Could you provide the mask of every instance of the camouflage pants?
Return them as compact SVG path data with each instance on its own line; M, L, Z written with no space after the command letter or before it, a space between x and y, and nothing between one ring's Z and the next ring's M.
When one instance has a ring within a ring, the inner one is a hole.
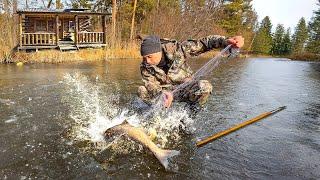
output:
M208 98L212 92L212 87L211 83L206 80L201 80L192 82L186 87L177 91L174 95L174 100L176 101L192 103L196 103L202 106L203 105L205 104ZM150 95L147 90L145 86L140 86L138 89L138 96L143 100L147 102L150 102Z

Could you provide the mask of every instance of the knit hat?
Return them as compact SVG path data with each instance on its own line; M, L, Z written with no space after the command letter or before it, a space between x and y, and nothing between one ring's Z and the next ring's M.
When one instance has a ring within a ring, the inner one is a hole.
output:
M140 51L142 56L143 56L155 53L160 52L162 51L160 39L159 37L154 35L150 35L150 36L145 37L143 40L141 44L141 48Z

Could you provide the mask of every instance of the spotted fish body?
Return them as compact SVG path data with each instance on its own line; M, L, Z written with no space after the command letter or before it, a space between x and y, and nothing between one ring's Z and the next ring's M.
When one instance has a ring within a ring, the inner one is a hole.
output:
M166 170L167 170L169 165L169 161L168 160L172 157L180 154L180 152L175 150L167 150L159 148L156 144L155 145L143 130L142 128L138 128L131 125L127 123L124 123L113 127L109 129L104 133L108 136L109 136L116 133L116 134L121 133L121 134L125 134L129 137L138 142L149 149L159 161Z

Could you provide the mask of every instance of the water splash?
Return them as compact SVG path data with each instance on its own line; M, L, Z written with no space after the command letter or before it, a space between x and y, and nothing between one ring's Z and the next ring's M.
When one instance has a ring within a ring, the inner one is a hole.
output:
M147 133L151 128L157 132L156 142L162 147L166 147L169 143L169 139L176 142L180 140L179 129L184 128L184 126L192 126L193 120L188 117L188 111L181 107L172 108L168 111L163 111L158 103L159 108L155 108L145 113L139 114L130 109L120 106L120 94L117 90L117 84L112 84L100 83L98 78L88 79L88 77L78 73L74 73L72 74L65 74L63 82L67 85L67 90L68 92L64 100L70 107L70 116L74 121L70 135L75 141L89 141L97 144L94 148L102 150L109 146L108 142L105 141L104 132L109 128L122 123L126 120L130 124L137 127L139 126L144 128ZM128 146L122 142L118 143L127 147L117 148L119 150L127 151L125 148L131 148L134 146Z
M17 119L16 115L13 115L9 117L11 118L7 120L6 119L5 123L10 123L18 121L17 120Z
M150 118L141 122L143 126L144 127L150 131L151 130L155 130L157 133L157 137L156 139L158 144L163 148L167 148L168 143L169 145L169 140L170 140L174 142L178 142L181 138L181 130L190 132L194 132L195 131L194 124L193 125L194 121L191 117L190 119L189 111L182 106L176 106L178 107L173 107L167 110L158 111L154 111L153 114L152 118Z
M107 97L103 98L100 96L102 87L98 83L89 81L87 77L77 73L73 74L65 74L64 79L69 88L69 92L65 101L68 103L71 108L70 117L75 120L75 124L73 127L73 131L71 135L77 140L88 140L94 142L104 141L103 133L106 129L115 124L121 123L119 118L113 119L116 115L120 113L120 108L116 105L119 101L119 95L111 94Z

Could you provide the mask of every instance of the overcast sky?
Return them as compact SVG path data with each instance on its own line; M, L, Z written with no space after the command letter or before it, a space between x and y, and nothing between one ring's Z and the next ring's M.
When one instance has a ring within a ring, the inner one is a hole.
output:
M320 6L317 6L317 0L253 0L253 7L256 11L258 13L259 23L265 16L269 16L273 25L274 30L278 23L279 24L283 24L286 28L290 27L292 32L297 24L300 18L304 17L308 22L312 16L314 10L317 10Z

